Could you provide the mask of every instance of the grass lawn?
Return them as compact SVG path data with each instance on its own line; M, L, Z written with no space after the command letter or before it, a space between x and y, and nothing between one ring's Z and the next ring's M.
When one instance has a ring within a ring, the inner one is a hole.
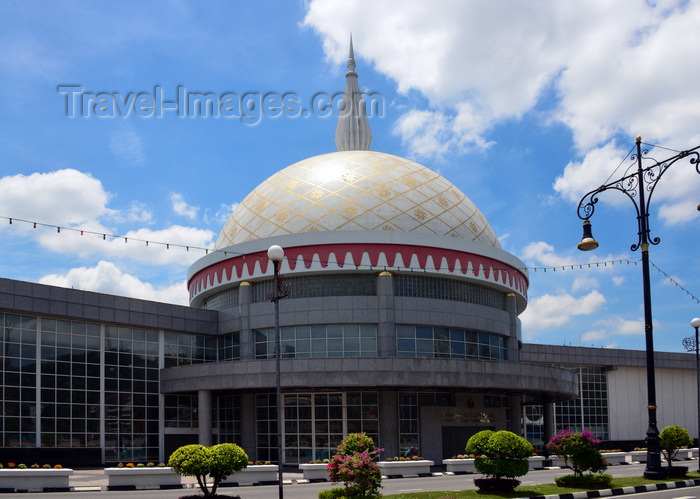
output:
M387 495L382 497L388 499L460 499L469 498L474 499L505 498L522 498L578 492L586 489L576 488L566 488L558 487L554 484L544 484L542 485L530 485L517 487L514 493L505 495L485 494L480 494L475 490L455 491L445 491L414 493ZM638 477L616 478L613 483L613 488L618 488L659 483L696 479L700 478L700 473L696 472L689 472L685 478L680 478L664 480L648 480L642 477Z

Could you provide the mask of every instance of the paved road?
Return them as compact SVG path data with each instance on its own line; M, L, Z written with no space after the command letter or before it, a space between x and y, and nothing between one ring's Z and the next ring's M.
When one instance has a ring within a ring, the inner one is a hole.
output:
M70 483L78 489L93 489L71 493L40 493L40 499L65 499L78 496L79 499L176 499L182 496L199 493L199 489L151 490L125 491L106 491L96 490L104 481L100 469L90 472L77 470ZM473 479L480 475L454 475L422 478L411 478L384 480L382 493L387 495L405 492L440 491L450 491L474 489ZM225 488L219 489L220 493L234 496L238 495L243 499L273 499L278 497L278 486L253 486ZM333 487L329 482L307 484L303 483L284 485L284 499L313 499L318 497L318 492ZM555 477L570 473L566 468L559 470L542 470L532 471L520 479L523 486L547 483L553 483ZM700 498L700 487L691 487L655 493L650 492L643 494L646 499ZM631 465L612 466L606 471L616 477L642 476L644 465ZM20 494L2 494L1 499L26 499L36 493L22 493ZM689 461L684 464L695 470L697 461ZM289 479L301 477L300 475L290 474Z

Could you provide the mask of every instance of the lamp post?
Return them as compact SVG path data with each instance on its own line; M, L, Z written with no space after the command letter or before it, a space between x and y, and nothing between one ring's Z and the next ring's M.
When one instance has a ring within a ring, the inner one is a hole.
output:
M584 220L583 227L583 237L577 248L583 251L591 251L599 246L592 234L592 227L589 219L593 215L599 194L607 190L616 190L626 195L632 202L636 208L638 227L638 241L631 246L631 252L641 248L642 258L643 292L646 350L647 391L648 399L648 429L646 433L647 449L647 460L644 476L650 479L663 478L657 417L653 338L652 313L648 249L650 244L657 245L660 241L659 237L650 237L648 206L657 183L670 166L683 158L688 158L690 163L695 166L696 171L700 174L700 146L679 153L662 161L646 157L648 150L642 150L640 137L636 137L636 153L631 155L632 164L627 169L624 176L599 187L585 194L579 203L577 212L580 219Z
M693 318L691 321L691 325L695 330L695 336L684 338L683 342L682 342L687 351L695 351L696 363L697 389L697 395L698 399L697 403L698 411L698 441L700 446L700 344L698 340L700 325L700 318ZM700 472L700 461L699 459L698 469Z
M291 284L284 284L279 272L279 265L284 257L284 251L279 245L273 245L268 248L267 254L269 259L273 263L274 279L274 285L273 290L268 293L268 299L274 303L275 315L275 345L276 401L277 431L278 469L278 495L279 499L283 499L283 472L282 468L284 463L283 434L282 427L282 401L281 392L280 359L281 355L280 344L279 305L279 300L289 295L291 291Z

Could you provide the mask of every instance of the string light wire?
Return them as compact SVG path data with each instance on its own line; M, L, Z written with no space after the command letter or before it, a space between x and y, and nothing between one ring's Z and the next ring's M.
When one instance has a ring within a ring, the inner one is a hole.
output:
M186 251L195 250L201 251L208 255L210 253L222 253L224 257L233 256L246 256L242 253L233 252L229 248L221 250L190 245L142 239L122 235L56 225L10 217L0 216L0 219L8 220L9 224L13 225L17 222L28 224L34 228L43 227L49 228L59 233L69 231L78 233L82 236L87 235L93 235L101 237L103 241L109 239L123 239L126 244L130 241L144 243L146 248L150 248L154 245L163 246L168 250L172 247L185 249ZM530 271L534 273L552 271L582 270L603 267L626 264L638 265L638 261L632 261L625 259L617 259L605 261L576 264L569 264L547 267L533 267L515 268L522 272ZM700 299L652 262L650 262L655 269L694 301L700 304ZM470 273L475 274L474 270L456 268L452 271L464 274ZM365 269L374 270L374 265L356 265L355 270ZM308 269L313 263L323 263L314 259L303 262ZM423 268L417 269L408 266L402 270L410 271L419 270L427 271ZM511 268L492 268L493 271L509 270ZM398 272L402 268L396 267ZM261 254L260 259L264 258Z

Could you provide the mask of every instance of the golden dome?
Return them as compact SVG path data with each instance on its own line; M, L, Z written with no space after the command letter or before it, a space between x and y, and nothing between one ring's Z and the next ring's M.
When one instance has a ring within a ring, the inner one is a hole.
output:
M478 242L500 249L500 245L491 227L471 200L453 184L437 173L417 163L401 157L374 151L343 151L308 158L294 164L273 175L256 187L236 208L226 223L216 242L216 250L248 241L282 235L326 231L394 231L445 236Z

